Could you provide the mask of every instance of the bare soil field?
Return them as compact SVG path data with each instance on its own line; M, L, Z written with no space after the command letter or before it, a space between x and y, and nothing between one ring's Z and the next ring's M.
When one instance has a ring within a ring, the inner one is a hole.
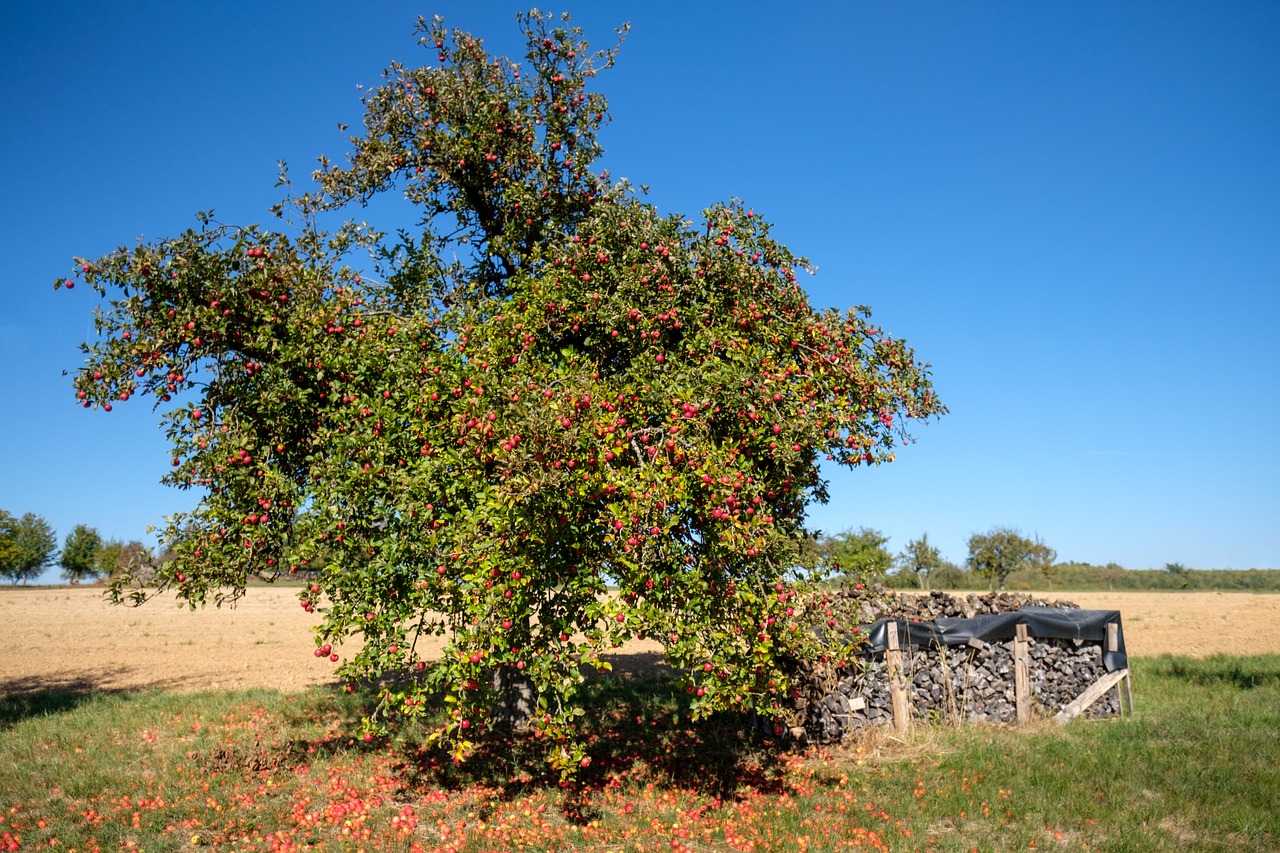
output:
M5 647L0 659L0 696L40 689L109 690L156 688L179 691L268 687L289 691L333 681L333 663L315 657L311 629L317 617L300 609L294 588L253 588L234 608L187 610L170 598L157 599L138 608L113 606L103 601L100 588L0 588L0 631ZM1280 654L1280 595L1200 592L1116 593L1048 593L1046 597L1072 601L1085 608L1121 610L1128 653L1144 657L1167 653L1199 657L1217 654ZM656 644L636 642L622 648L613 662L620 673L649 670L661 659ZM439 646L423 650L427 657Z

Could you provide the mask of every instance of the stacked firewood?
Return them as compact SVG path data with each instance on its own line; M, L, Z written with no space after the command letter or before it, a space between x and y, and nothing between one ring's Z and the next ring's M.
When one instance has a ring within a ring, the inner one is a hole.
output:
M1014 640L988 642L976 641L960 646L903 648L903 675L912 713L917 719L941 722L974 721L1008 723L1016 720ZM791 699L793 725L790 731L794 740L822 743L837 742L868 726L894 722L887 663L883 654L865 656L848 667L820 666L797 674ZM1105 674L1101 643L1030 637L1028 645L1033 712L1048 717L1067 705ZM928 623L943 618L966 618L1017 610L1025 606L1076 608L1075 604L1010 593L972 594L962 598L935 592L924 595L896 595L884 590L882 595L858 605L858 620L866 625L887 617ZM1118 715L1120 709L1117 698L1111 694L1092 705L1087 713L1093 717Z
M1027 606L1066 608L1077 609L1079 605L1068 601L1044 599L1033 595L1000 591L983 593L973 593L960 597L937 591L921 594L902 595L883 588L875 588L876 595L868 599L864 611L871 617L868 622L887 617L925 622L945 618L973 618L977 616L1016 611Z

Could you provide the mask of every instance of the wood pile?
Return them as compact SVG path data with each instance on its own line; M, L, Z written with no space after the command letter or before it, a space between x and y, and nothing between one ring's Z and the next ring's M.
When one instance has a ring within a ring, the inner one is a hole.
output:
M937 591L919 595L900 595L884 587L877 587L872 590L877 595L866 600L859 608L859 620L868 624L882 618L888 617L926 622L944 618L973 618L977 616L1016 611L1025 606L1034 606L1079 609L1079 605L1070 601L1050 600L1027 594L1003 592L971 593L961 598Z
M971 721L1009 723L1019 720L1015 682L1015 638L1001 641L971 640L967 645L932 647L903 647L899 655L904 701L903 711L920 720L940 722ZM889 654L870 655L844 670L825 665L797 674L793 690L791 738L799 742L834 743L867 726L895 724ZM1026 637L1025 642L1026 686L1032 715L1049 716L1061 711L1107 674L1101 642ZM943 618L969 619L990 614L1015 611L1027 606L1079 609L1076 604L1008 593L971 594L962 598L939 593L897 596L885 591L875 600L858 604L858 621L865 625L887 617L928 623ZM1109 692L1085 711L1090 718L1119 715L1121 708L1118 693Z

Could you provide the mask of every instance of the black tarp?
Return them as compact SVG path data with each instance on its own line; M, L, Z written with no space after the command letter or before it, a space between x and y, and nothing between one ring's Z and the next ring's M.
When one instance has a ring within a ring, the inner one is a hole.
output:
M1128 668L1120 612L1115 610L1090 610L1028 606L1016 611L978 616L971 618L943 618L930 622L896 619L883 619L864 629L869 643L865 653L882 654L887 650L887 624L897 622L900 647L923 646L929 647L963 645L974 639L988 642L1014 639L1017 624L1025 624L1029 636L1048 639L1078 640L1103 643L1103 663L1108 672ZM1117 625L1117 649L1111 652L1106 649L1107 626L1112 623Z

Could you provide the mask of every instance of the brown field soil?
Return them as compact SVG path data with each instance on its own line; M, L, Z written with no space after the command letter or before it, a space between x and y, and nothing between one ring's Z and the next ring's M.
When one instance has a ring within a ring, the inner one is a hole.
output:
M0 588L0 632L6 647L0 658L0 696L39 689L108 690L155 688L179 691L268 687L289 691L333 681L333 663L315 657L311 630L318 619L299 608L296 589L278 587L252 588L234 608L187 610L170 598L157 599L137 608L113 606L103 601L100 588L28 588ZM1191 592L1117 593L1047 593L1046 597L1072 601L1088 609L1120 609L1128 653L1144 657L1168 653L1198 657L1216 654L1280 654L1280 594ZM661 651L654 643L636 643L624 646L614 660L618 672L634 672L653 668ZM422 650L428 658L438 646Z

